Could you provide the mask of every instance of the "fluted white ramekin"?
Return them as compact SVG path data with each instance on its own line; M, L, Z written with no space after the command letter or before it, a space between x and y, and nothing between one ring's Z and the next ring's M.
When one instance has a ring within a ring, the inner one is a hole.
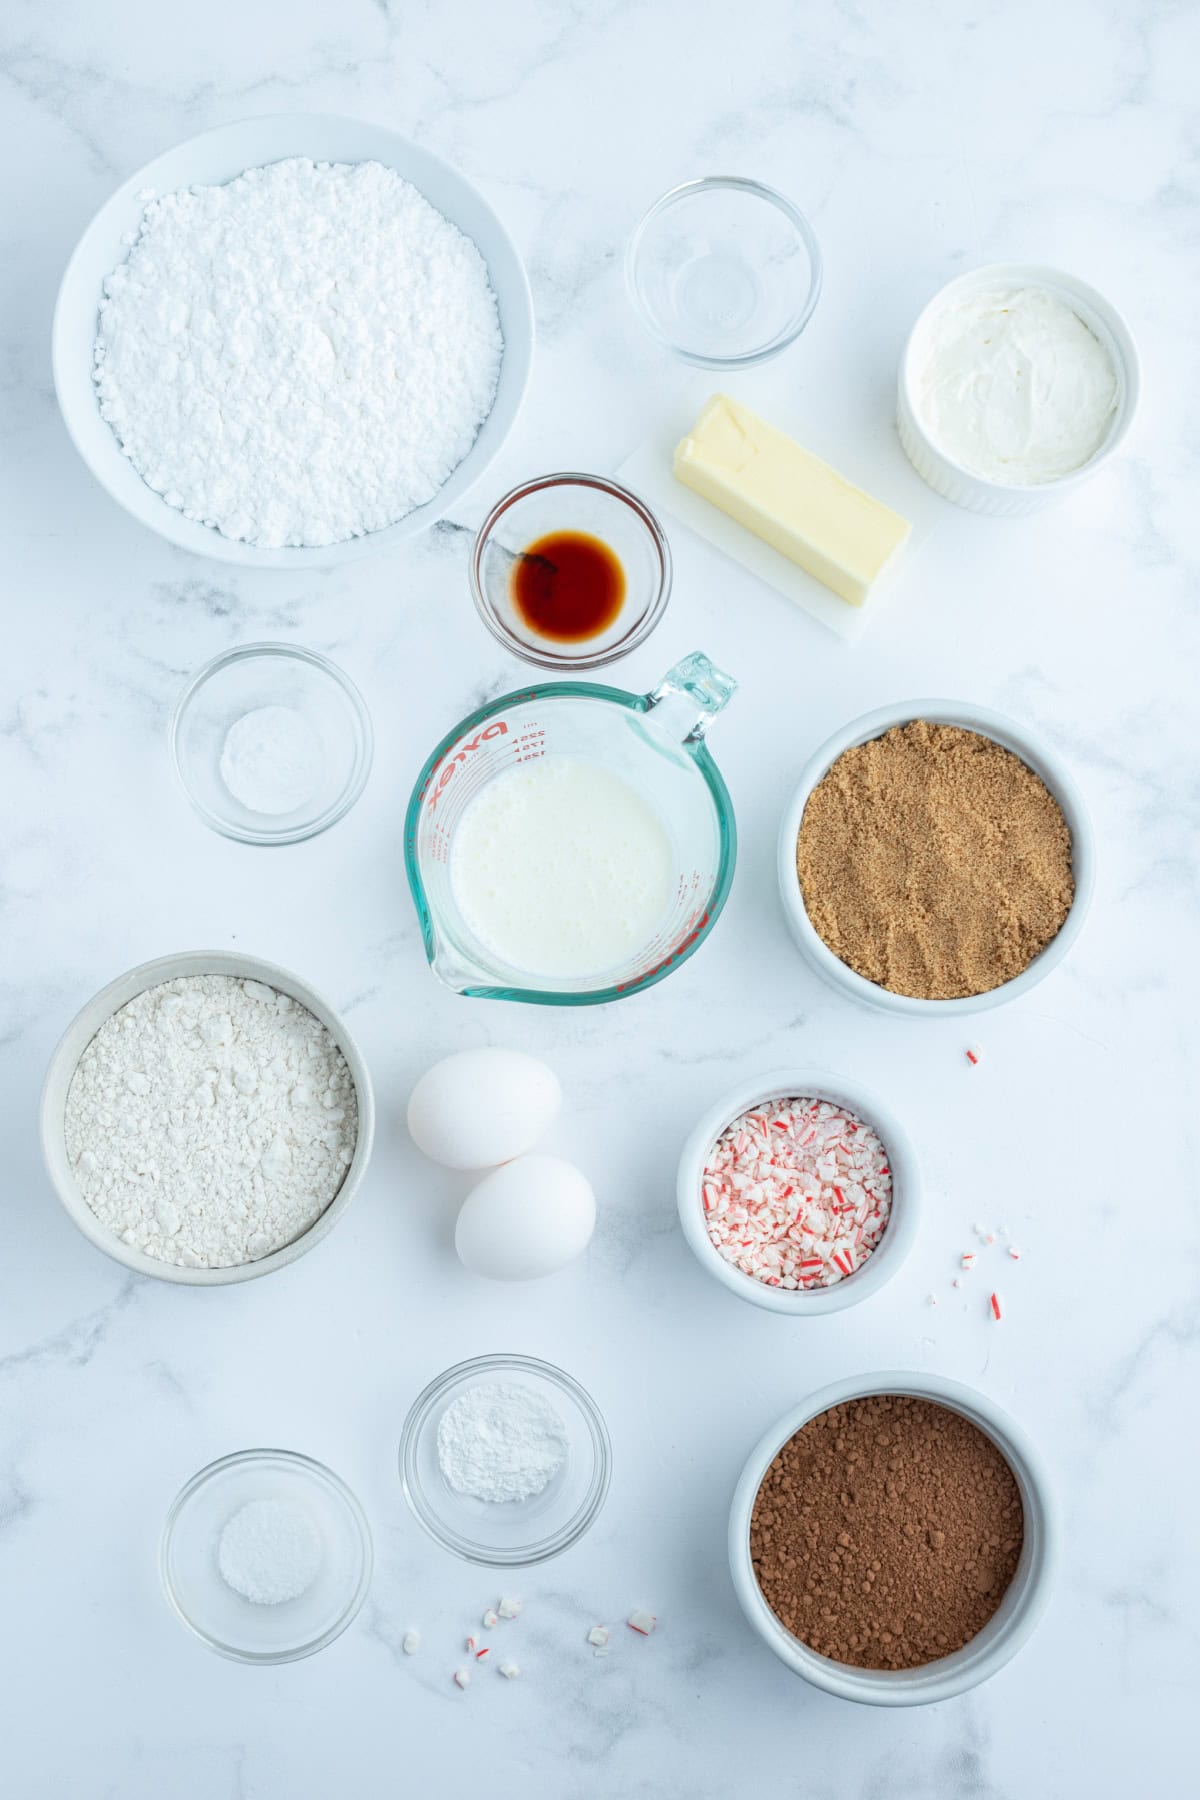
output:
M906 343L899 372L897 419L900 442L914 468L934 491L965 509L996 517L1029 515L1063 498L1093 476L1123 442L1133 422L1140 396L1140 366L1136 346L1124 318L1106 298L1071 274L1037 264L1009 263L984 266L961 276L940 290L921 312ZM1117 414L1103 443L1087 464L1058 479L1040 484L1018 485L990 481L953 462L922 423L916 397L915 369L924 333L946 305L969 292L998 286L1044 288L1065 302L1093 332L1111 356L1118 379Z
M748 1458L734 1494L728 1531L728 1550L734 1589L749 1623L778 1658L813 1685L843 1699L889 1707L921 1705L948 1699L990 1678L1024 1645L1038 1623L1049 1597L1058 1556L1058 1528L1049 1481L1037 1449L1013 1419L985 1395L961 1383L927 1372L904 1371L861 1374L830 1384L790 1411L762 1437ZM1024 1512L1024 1541L1014 1576L995 1613L979 1633L957 1652L911 1670L865 1670L818 1654L787 1629L766 1602L754 1572L750 1546L750 1523L757 1492L775 1456L804 1425L830 1408L850 1400L873 1395L903 1395L924 1399L957 1411L990 1438L1008 1462L1017 1482Z

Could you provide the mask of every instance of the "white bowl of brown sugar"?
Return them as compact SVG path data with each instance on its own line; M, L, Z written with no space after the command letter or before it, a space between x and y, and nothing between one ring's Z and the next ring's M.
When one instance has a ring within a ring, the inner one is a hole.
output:
M927 1372L891 1372L846 1378L821 1390L773 1425L752 1451L734 1494L729 1527L729 1558L737 1598L750 1624L777 1657L808 1682L843 1699L884 1706L926 1705L958 1695L994 1675L1029 1638L1049 1598L1058 1552L1057 1524L1048 1482L1038 1453L1021 1428L987 1397L967 1386Z
M865 714L828 739L808 762L784 814L777 848L780 894L791 933L809 963L833 988L880 1009L906 1016L952 1016L987 1009L1025 994L1063 960L1082 927L1094 884L1095 840L1083 801L1065 764L1039 736L1001 714L963 701L928 699L897 703Z

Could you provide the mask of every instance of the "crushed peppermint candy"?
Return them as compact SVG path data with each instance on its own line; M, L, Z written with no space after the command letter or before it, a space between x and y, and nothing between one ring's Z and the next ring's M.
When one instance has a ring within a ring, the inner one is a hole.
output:
M482 1617L482 1624L485 1629L491 1629L498 1623L498 1615L496 1611L489 1607L484 1613Z
M475 1651L475 1660L478 1662L485 1662L491 1655L491 1649L487 1645Z
M873 1252L887 1227L892 1201L892 1178L886 1150L873 1130L854 1115L829 1102L793 1097L766 1102L741 1115L721 1134L708 1157L702 1180L702 1198L708 1237L722 1258L766 1285L791 1291L828 1287L853 1274Z
M610 1633L607 1627L598 1624L592 1628L587 1635L587 1642L598 1649L604 1649L609 1645Z
M997 1293L994 1292L989 1295L989 1310L994 1321L999 1322L1002 1317L1001 1301Z
M402 1649L406 1655L413 1655L418 1651L421 1641L419 1631L410 1628L404 1635L402 1642Z
M1019 1248L1014 1245L1010 1245L1008 1251L1009 1257L1013 1260L1020 1260L1022 1252Z
M465 1648L469 1653L474 1654L478 1647L478 1639L475 1635L471 1634L466 1637L465 1644Z
M456 1685L461 1689L465 1689L470 1685L471 1677L471 1672L469 1668L464 1666L458 1668L454 1671L453 1678Z
M500 1675L509 1680L517 1678L520 1674L519 1665L509 1657L498 1663L498 1671Z
M519 1616L522 1609L522 1602L518 1599L507 1597L502 1597L498 1604L497 1612L500 1619L511 1620Z
M634 1609L629 1616L627 1622L628 1626L640 1635L647 1636L653 1632L657 1623L656 1616L643 1609Z

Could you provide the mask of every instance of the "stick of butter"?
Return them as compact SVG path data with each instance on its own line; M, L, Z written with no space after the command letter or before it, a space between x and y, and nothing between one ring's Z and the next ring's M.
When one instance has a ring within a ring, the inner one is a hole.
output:
M911 535L910 523L851 483L824 462L728 396L716 395L708 402L692 432L676 447L673 466L676 478L808 572L848 603L861 607L872 586Z

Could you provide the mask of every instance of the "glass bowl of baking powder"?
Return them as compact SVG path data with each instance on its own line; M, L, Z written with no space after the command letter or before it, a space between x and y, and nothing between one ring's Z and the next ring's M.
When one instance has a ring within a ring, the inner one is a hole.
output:
M611 1446L605 1422L589 1393L569 1375L549 1363L521 1355L499 1353L456 1364L432 1381L413 1403L402 1431L399 1472L406 1500L421 1525L440 1545L466 1560L492 1567L525 1567L557 1556L584 1537L605 1502L611 1477Z

